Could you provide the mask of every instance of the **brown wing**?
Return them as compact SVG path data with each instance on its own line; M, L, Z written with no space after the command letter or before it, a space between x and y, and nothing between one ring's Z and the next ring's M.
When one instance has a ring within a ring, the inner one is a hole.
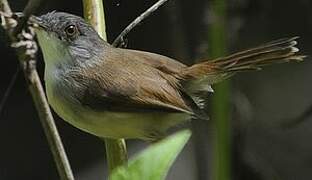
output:
M165 57L159 55L130 50L114 49L112 48L110 52L104 55L105 58L90 66L88 66L86 70L77 72L72 71L71 75L78 82L83 82L82 86L86 87L79 101L83 104L99 110L122 111L129 111L133 112L138 111L174 111L185 112L193 114L195 109L193 100L179 90L179 80L174 76L184 65L177 62L172 62Z

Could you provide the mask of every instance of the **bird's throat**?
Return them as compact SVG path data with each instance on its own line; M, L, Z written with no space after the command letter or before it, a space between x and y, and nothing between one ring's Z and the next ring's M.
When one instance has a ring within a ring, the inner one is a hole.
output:
M68 52L68 48L66 47L65 43L56 37L53 33L49 33L43 30L38 29L37 31L36 29L37 38L42 51L46 67L47 68L52 68L55 66L59 66L60 64L64 64L68 62L70 58L70 56Z

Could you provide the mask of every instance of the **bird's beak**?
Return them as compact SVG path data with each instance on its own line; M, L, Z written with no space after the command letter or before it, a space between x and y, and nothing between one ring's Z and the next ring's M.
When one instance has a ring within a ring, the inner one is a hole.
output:
M43 19L39 17L35 16L31 16L29 19L29 23L35 28L46 30L47 29L47 25Z

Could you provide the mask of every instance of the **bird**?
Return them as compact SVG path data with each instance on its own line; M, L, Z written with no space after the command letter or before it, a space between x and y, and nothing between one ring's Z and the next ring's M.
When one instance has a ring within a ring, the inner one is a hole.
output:
M267 65L294 61L295 62L302 61L306 56L298 54L299 50L296 46L298 37L283 38L223 57L204 61L188 66L175 59L155 53L137 50L118 48L114 47L100 37L93 27L80 17L69 13L53 11L43 15L33 17L32 21L43 56L45 67L44 78L48 101L54 111L64 120L81 130L102 138L112 138L139 139L147 141L153 141L165 137L169 129L194 119L208 120L209 118L204 108L207 101L205 97L208 93L213 92L212 85L230 77L239 72L258 70Z

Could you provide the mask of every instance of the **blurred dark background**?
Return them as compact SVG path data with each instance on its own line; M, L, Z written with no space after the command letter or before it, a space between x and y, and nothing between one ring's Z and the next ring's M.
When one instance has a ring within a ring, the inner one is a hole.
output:
M312 178L312 144L309 140L312 136L312 100L311 96L312 88L312 64L309 57L302 63L292 63L271 66L262 71L242 73L237 75L231 79L231 107L232 111L231 120L231 176L233 180L306 180ZM57 172L36 112L22 75L20 74L0 117L0 180L29 179L36 180L49 179L58 179ZM226 32L227 52L232 52L257 45L275 39L291 36L300 36L299 46L303 54L312 55L312 10L312 0L228 0L226 12ZM144 50L158 53L178 59L189 65L200 58L208 57L209 44L208 39L209 27L215 16L210 11L211 5L209 0L172 0L133 30L128 37L128 48ZM92 180L103 179L106 174L104 145L99 139L74 128L55 116L59 130L76 178L80 180ZM214 132L207 122L197 122L194 129L197 135L193 137L176 161L168 176L169 180L188 179L212 179L213 144L211 142ZM110 42L136 17L155 2L155 0L137 0L133 1L119 0L104 0L108 38ZM0 78L1 82L0 91L1 99L17 67L15 52L10 49L4 31L0 28ZM36 14L42 14L53 10L70 12L82 16L82 2L74 0L47 0ZM147 145L139 141L131 140L127 142L130 156ZM13 11L22 11L27 1L23 0L10 0ZM44 66L40 58L38 64L39 71L42 77Z

